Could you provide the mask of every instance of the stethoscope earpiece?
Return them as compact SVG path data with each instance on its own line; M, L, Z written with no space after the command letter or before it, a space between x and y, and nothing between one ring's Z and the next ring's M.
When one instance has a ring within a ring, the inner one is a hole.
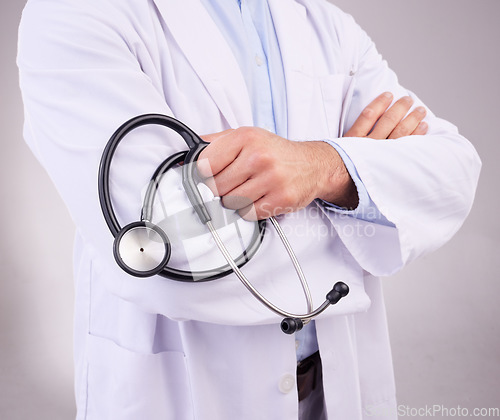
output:
M137 277L148 277L160 273L168 262L171 254L171 247L167 235L157 226L149 222L143 221L139 221L130 224L121 229L114 242L114 256L116 261L121 268L128 273Z
M286 334L292 334L302 329L304 324L303 321L299 318L285 317L282 321L280 325L281 326L281 330Z
M303 315L297 316L290 316L291 314L283 319L280 325L283 332L287 334L292 334L302 329L304 325L323 312L328 306L337 304L339 300L348 295L349 291L348 285L341 281L335 283L334 287L329 291L323 304L315 310Z
M348 285L343 282L336 282L332 290L327 294L326 298L331 305L333 305L337 303L341 298L345 297L349 293L349 289Z

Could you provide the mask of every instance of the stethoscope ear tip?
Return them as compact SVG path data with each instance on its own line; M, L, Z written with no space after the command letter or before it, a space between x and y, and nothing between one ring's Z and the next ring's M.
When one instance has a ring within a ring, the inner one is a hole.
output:
M281 330L286 334L292 334L302 329L304 324L302 320L298 318L287 317L282 320L281 325Z
M316 310L308 314L304 314L304 318L292 317L287 317L283 319L280 325L282 331L286 334L292 334L303 329L304 323L323 312L329 305L333 305L335 304L349 293L349 287L344 282L338 281L334 286L331 291L327 294L325 302Z
M149 277L161 272L170 259L171 251L170 243L166 234L157 226L151 223L144 221L138 221L130 224L124 227L115 238L113 251L116 262L124 271L136 277Z
M349 292L349 287L343 282L336 282L332 290L326 295L326 298L331 305L333 305L337 303L340 299L346 296Z

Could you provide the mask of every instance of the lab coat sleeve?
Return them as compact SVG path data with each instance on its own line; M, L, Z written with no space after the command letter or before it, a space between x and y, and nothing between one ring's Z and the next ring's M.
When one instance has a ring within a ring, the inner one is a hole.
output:
M340 138L335 140L353 162L359 175L371 198L380 211L395 226L374 225L362 220L335 213L335 209L329 209L330 217L346 246L357 261L364 269L376 276L391 275L412 260L441 246L457 232L471 209L480 171L481 161L471 143L462 136L452 124L437 117L428 108L425 120L429 125L428 133L423 136L409 136L394 140L376 140L365 138ZM343 24L350 28L341 32L347 34L357 33L359 37L359 60L354 72L354 89L345 123L345 132L349 129L365 107L378 95L385 91L391 91L397 99L405 95L411 95L415 101L413 108L424 104L412 93L401 87L395 74L377 51L372 41L355 23L352 18L347 17Z
M106 249L105 255L110 254L110 233L104 225L97 197L97 174L100 157L107 140L118 126L133 116L151 112L171 114L170 110L147 76L142 72L133 48L119 33L124 18L104 1L101 10L91 10L98 6L82 7L61 2L30 2L24 11L19 34L18 63L20 71L20 82L25 109L25 139L54 182L81 234L94 248L97 256ZM137 220L141 208L140 192L159 159L167 157L170 152L183 149L182 143L164 141L155 129L147 129L131 138L116 156L116 167L112 169L112 187L116 209L122 223ZM124 170L134 159L134 177ZM106 16L113 16L113 25L108 22Z
M153 71L144 72L142 68L155 59L140 41L140 28L133 27L134 20L123 15L126 8L114 8L113 2L98 2L80 3L30 1L24 11L19 33L18 64L20 71L20 82L25 108L25 139L52 179L67 207L87 250L91 253L93 269L97 276L108 282L111 291L134 302L135 297L123 291L123 282L138 282L118 269L112 256L113 238L104 221L97 194L99 163L105 144L117 127L133 116L148 113L173 114L161 91L160 77L155 81ZM114 209L122 226L139 219L142 205L141 194L158 165L170 154L187 148L182 139L165 128L148 126L134 131L118 148L111 170L111 187ZM180 198L182 210L186 198L179 187L172 192L171 201ZM171 316L167 303L158 311ZM154 278L149 280L154 283L166 280Z
M177 65L160 61L176 55L167 50L173 43L166 42L157 21L143 2L129 3L123 8L119 3L106 1L68 2L31 0L24 10L19 32L18 62L25 113L25 140L48 173L65 203L76 226L78 239L83 241L86 262L91 261L84 274L86 282L92 282L92 304L105 312L103 319L127 312L134 315L113 323L101 320L93 324L94 334L102 334L95 329L109 325L103 336L112 336L117 325L126 325L129 320L138 326L144 314L160 314L176 320L198 319L221 323L230 322L225 313L236 314L233 323L247 322L236 310L239 303L230 293L248 292L239 282L222 279L217 282L219 288L212 286L214 282L194 283L172 281L159 276L138 279L120 270L113 257L113 237L106 225L98 200L98 169L104 147L115 130L131 117L148 113L174 115L194 129L219 129L226 124L217 108L204 109L204 119L214 122L212 127L200 124L196 112L197 101L180 117L176 104L184 99L188 100L200 91L193 88L188 95L180 90L177 76L182 79L186 66L172 70L166 87L160 73L162 66ZM120 145L113 160L110 176L111 199L121 227L140 219L142 195L151 177L161 162L173 153L187 148L182 138L163 127L148 126L132 131ZM208 232L202 239L189 239L195 245L189 256L172 257L169 263L177 257L175 268L187 269L193 262L202 265L206 259L218 267L225 263L215 264L223 258L210 241ZM188 218L187 212L195 213L178 181L168 189L167 202L178 209L183 222ZM175 104L166 102L164 90L173 90L180 92ZM148 332L154 334L155 316L146 320ZM262 318L258 311L251 306L248 311ZM226 232L235 243L241 245L231 232ZM133 343L133 334L127 334L126 342ZM220 310L224 305L231 307L228 311ZM95 307L93 320L99 318ZM113 304L115 309L106 311ZM162 56L157 55L162 47ZM227 302L214 305L222 300Z

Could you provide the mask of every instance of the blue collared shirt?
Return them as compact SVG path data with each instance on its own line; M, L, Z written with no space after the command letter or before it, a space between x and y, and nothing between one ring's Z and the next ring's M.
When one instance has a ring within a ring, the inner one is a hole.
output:
M202 2L224 36L238 62L247 85L252 108L254 126L260 127L287 138L287 114L284 70L278 40L267 1L257 0L202 0ZM371 200L352 162L346 153L332 139L324 139L338 151L357 188L359 199L358 207L354 210L344 210L330 203L324 203L334 211L341 212L361 219L383 224L390 224L380 212ZM297 352L297 359L301 360L318 350L318 345L313 321L296 334Z

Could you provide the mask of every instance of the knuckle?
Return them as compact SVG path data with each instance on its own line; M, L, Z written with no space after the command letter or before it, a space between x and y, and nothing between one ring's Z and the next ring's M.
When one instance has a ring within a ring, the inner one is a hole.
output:
M400 122L401 120L401 116L398 114L394 112L390 113L387 113L385 116L386 121L392 125L396 127Z
M425 133L426 132L429 130L429 124L425 122L421 122L418 127L420 131Z
M240 140L245 141L252 141L255 137L255 131L254 127L243 126L236 129L235 128L235 133Z
M396 127L392 132L390 136L390 138L400 138L405 136L409 134L409 132L406 128L402 127Z
M376 114L376 112L373 108L369 107L367 107L362 111L361 116L368 119L370 119L375 118Z
M362 135L362 131L354 127L350 129L344 134L344 137L361 137Z
M428 124L425 122L421 122L417 127L414 132L413 134L418 135L423 135L427 133L428 129Z
M400 98L391 108L392 112L394 112L400 114L406 114L406 113L411 107L413 103L413 99L408 96L407 96Z
M398 102L405 105L409 105L413 104L413 98L411 98L411 96L406 95L408 96L404 96L399 99Z
M248 154L247 159L247 163L250 168L255 171L261 171L272 166L272 158L269 152L262 150L255 150Z

